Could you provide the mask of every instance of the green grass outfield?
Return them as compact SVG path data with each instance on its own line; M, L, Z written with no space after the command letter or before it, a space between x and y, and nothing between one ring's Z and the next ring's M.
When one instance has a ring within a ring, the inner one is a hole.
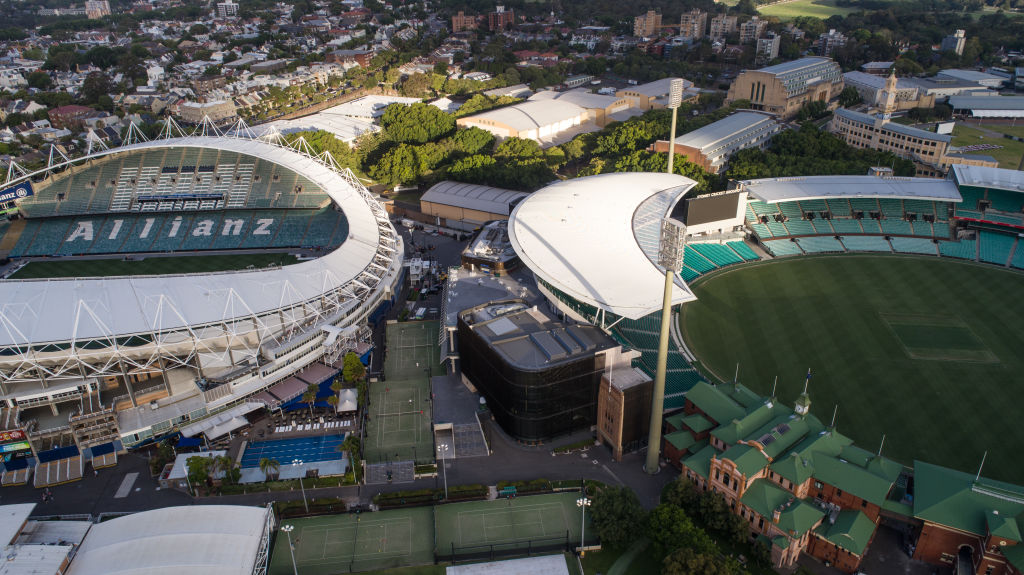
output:
M886 434L884 454L906 464L918 459L975 472L984 451L989 450L984 475L1018 483L1024 471L1018 452L1024 443L1024 427L1018 423L1024 388L1024 274L990 266L929 257L838 255L792 258L732 268L693 282L698 301L683 306L682 326L686 342L703 366L719 378L730 378L738 361L741 381L759 393L769 394L774 376L779 376L777 397L790 405L800 392L808 367L814 372L810 385L813 413L826 422L838 403L838 429L872 452Z
M834 15L844 16L859 10L855 8L837 6L834 0L793 0L795 1L758 8L758 12L764 16L774 16L784 21L793 19L799 16L805 16L816 17L824 20Z
M551 545L564 544L568 533L569 544L579 545L582 513L576 503L579 496L578 492L517 497L510 500L504 499L441 505L435 507L437 553L439 557L450 556L454 545L456 554L486 553L491 546L498 550L535 548L539 545ZM596 542L596 533L591 529L588 515L587 520L587 543Z
M433 540L432 507L421 507L360 514L345 514L286 520L282 522L295 526L291 536L295 549L295 559L298 571L304 575L326 575L434 563ZM291 575L293 571L287 536L278 531L268 571L268 575Z
M273 264L282 266L297 263L297 258L293 255L281 253L159 257L150 257L140 260L127 261L120 259L89 259L50 261L32 261L11 275L9 279L27 279L77 277L100 277L195 273L201 273L244 269L250 266L261 268Z
M1015 170L1019 167L1024 156L1024 143L1000 137L993 137L984 130L1001 133L1014 132L1010 126L1002 126L998 124L982 124L984 129L958 122L954 127L951 145L960 147L977 144L988 144L1002 146L997 149L981 150L973 152L964 152L968 154L990 155L997 160L1000 168Z

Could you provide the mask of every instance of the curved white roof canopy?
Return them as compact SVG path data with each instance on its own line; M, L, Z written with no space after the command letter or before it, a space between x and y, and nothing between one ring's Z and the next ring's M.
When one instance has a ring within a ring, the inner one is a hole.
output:
M339 248L319 258L280 268L200 274L97 278L73 278L38 280L7 280L0 282L0 347L57 342L102 340L134 334L164 333L193 326L228 323L311 301L328 292L356 282L366 288L372 277L381 277L396 249L394 232L381 206L348 176L294 150L257 140L241 138L191 136L142 142L97 153L90 157L161 147L200 147L236 152L272 162L302 174L321 187L343 211L349 223L349 236Z
M251 575L266 526L268 510L264 508L226 505L197 505L164 508L132 514L94 525L89 531L68 571L68 575L160 575L164 574L215 575Z
M932 178L912 177L882 177L871 175L838 175L836 176L811 176L770 178L741 181L740 186L754 198L769 203L773 203L803 200L839 198L883 198L929 200L959 203L962 199L953 181Z
M661 219L668 216L679 199L696 184L693 180L681 176L656 173L613 173L580 178L557 183L538 191L518 204L510 217L509 234L512 245L522 260L538 277L575 299L620 316L636 319L661 309L664 284L664 270L657 265L657 243ZM675 305L697 299L677 274L672 299Z

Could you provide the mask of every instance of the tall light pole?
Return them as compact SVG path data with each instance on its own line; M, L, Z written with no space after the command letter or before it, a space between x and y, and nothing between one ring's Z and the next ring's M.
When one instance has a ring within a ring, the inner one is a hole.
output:
M446 471L445 467L446 455L449 449L448 444L441 444L437 446L438 453L442 455L442 473L444 481L445 497L446 502L448 498L448 491L446 479Z
M309 513L308 504L304 490L303 479L301 473L299 477L300 485L300 489L302 493L305 510L307 514ZM297 467L302 466L304 462L299 459L294 459L292 462L293 467Z
M650 417L648 447L645 470L650 475L656 474L660 470L659 460L668 348L674 278L682 268L685 245L685 226L677 220L666 218L662 222L659 252L659 263L665 270L665 277L660 335Z
M295 560L294 549L290 535L290 534L294 529L293 525L287 524L289 525L282 525L280 530L286 534L288 542L290 552L293 565L293 569L294 575L298 575L297 565Z
M581 508L582 512L581 519L581 536L580 557L584 557L585 536L585 509L591 505L591 500L584 496L576 500L577 506Z
M682 102L682 97L684 86L682 78L673 78L670 83L670 87L668 107L672 110L671 130L669 139L668 160L668 173L672 175L674 166L674 142L676 131L678 109Z

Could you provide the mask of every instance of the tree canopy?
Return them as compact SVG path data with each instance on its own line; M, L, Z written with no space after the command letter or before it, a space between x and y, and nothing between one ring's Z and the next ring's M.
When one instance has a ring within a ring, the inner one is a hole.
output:
M646 521L646 513L633 490L626 487L609 487L604 489L594 497L591 509L591 519L603 543L615 547L625 547L638 537L642 535Z

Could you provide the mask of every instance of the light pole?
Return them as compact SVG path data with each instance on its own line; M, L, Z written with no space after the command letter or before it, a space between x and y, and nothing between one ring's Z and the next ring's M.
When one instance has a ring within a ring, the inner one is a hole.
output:
M299 477L300 485L300 489L302 493L305 510L307 514L309 513L308 504L304 490L303 479L301 473ZM292 462L293 467L297 467L301 466L304 462L299 459L294 459Z
M675 219L667 218L662 221L659 251L659 264L665 268L665 278L661 324L656 371L652 396L652 406L650 418L648 447L645 470L650 475L656 474L660 470L659 461L668 348L674 278L682 268L685 245L685 225Z
M448 498L448 491L446 479L446 471L445 467L446 455L449 449L448 444L439 444L437 449L442 458L442 474L444 481L445 496L445 500L449 499Z
M576 500L577 506L581 508L582 512L581 519L581 535L580 558L584 556L585 537L584 539L585 531L585 509L591 505L591 500L584 496Z
M297 565L295 560L294 551L294 547L291 540L290 534L294 529L293 525L287 524L289 525L282 525L280 530L286 534L288 541L289 548L293 565L293 569L294 575L298 575Z
M676 130L678 109L682 103L683 81L681 78L673 78L670 83L669 99L668 106L672 111L671 130L669 139L668 160L668 173L672 175L674 167L674 142Z

